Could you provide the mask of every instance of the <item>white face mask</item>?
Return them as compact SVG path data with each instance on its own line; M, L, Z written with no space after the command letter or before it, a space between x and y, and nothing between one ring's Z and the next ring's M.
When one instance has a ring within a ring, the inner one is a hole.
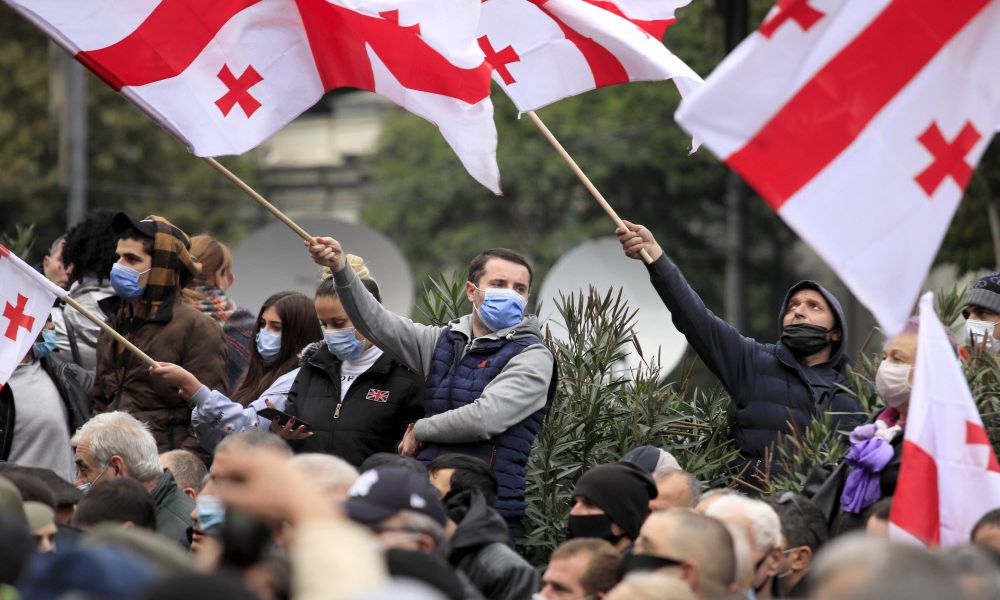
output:
M876 389L880 397L884 399L887 405L891 407L898 407L908 402L912 388L909 378L913 365L883 360L877 371L875 379Z
M987 351L993 351L998 347L993 336L996 323L990 321L970 320L966 320L966 330L965 341L969 342L971 338L972 345L977 348L982 347L985 339L985 346Z

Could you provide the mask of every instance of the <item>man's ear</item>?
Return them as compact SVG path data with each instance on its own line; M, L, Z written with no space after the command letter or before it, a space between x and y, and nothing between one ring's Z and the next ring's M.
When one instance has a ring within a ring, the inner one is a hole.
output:
M798 572L806 570L812 562L813 550L807 546L802 546L793 549L790 553L789 566L793 571Z
M113 455L109 461L109 468L112 470L115 477L126 477L128 474L126 465L121 457L117 455Z
M197 493L193 488L188 487L184 488L183 488L182 492L186 495L192 500L196 500L197 498Z
M475 305L475 295L476 289L475 285L471 282L467 281L465 285L465 292L466 290L467 299L471 304Z
M699 589L700 579L700 572L696 564L688 561L685 561L679 566L682 572L680 579L685 582L692 591Z
M831 331L829 338L831 342L838 342L842 340L842 330L838 328Z

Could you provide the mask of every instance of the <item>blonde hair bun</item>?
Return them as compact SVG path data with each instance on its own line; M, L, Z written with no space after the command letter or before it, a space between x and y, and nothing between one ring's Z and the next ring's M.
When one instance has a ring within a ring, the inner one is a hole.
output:
M349 265L360 279L373 279L371 275L370 271L366 265L365 261L362 257L352 254L346 254L345 257Z

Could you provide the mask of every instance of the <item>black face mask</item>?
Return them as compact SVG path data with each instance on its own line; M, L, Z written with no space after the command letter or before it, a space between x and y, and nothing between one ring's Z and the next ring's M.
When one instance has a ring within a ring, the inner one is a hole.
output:
M820 326L804 323L785 326L779 340L797 357L806 357L821 351L831 343L828 338L829 330Z
M611 530L612 522L611 518L604 514L597 515L570 515L568 519L568 539L581 538L587 537L603 539L614 545L624 537L623 535L614 535Z
M682 561L669 558L651 555L633 554L625 557L623 567L625 573L654 571L663 568L681 565Z

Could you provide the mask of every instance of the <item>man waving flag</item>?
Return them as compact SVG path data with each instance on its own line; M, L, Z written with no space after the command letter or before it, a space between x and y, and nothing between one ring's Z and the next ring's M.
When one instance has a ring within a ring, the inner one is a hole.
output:
M251 150L319 100L326 91L343 86L375 91L436 125L473 177L498 194L499 178L495 155L497 141L490 100L490 67L484 62L475 34L479 18L479 0L79 0L68 2L46 0L5 0L108 83L179 138L198 156L238 154Z
M0 245L0 388L4 385L33 344L44 327L56 299L65 296L67 292L53 284L6 248Z
M758 29L726 59L701 88L682 102L676 120L743 177L799 235L825 259L891 335L901 330L969 179L1000 122L1000 79L996 72L1000 46L1000 0L779 0Z
M973 526L986 512L1000 506L1000 467L949 337L935 314L932 294L928 292L920 301L920 321L915 371L905 430L902 460L890 517L890 537L932 546L954 546L967 543Z

